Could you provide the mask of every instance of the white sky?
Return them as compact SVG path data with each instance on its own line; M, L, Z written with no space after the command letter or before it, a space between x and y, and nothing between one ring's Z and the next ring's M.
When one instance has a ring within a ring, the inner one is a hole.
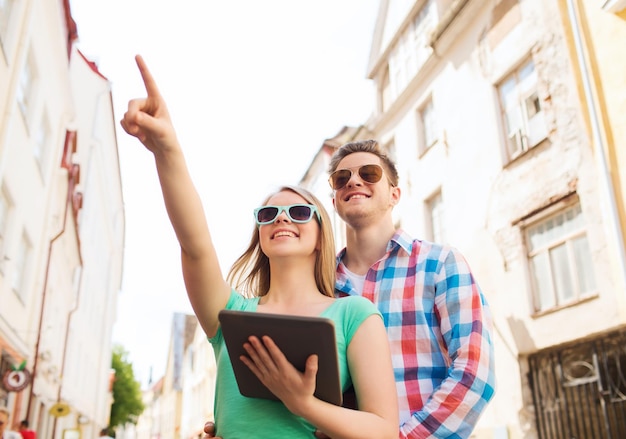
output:
M136 53L143 55L168 104L193 177L202 198L224 273L246 245L254 225L252 211L275 186L299 181L325 138L333 137L345 125L359 125L368 118L374 102L373 85L365 75L378 5L378 0L221 0L71 0L72 14L78 26L78 47L87 58L97 63L101 73L111 81L117 122L122 116L130 98L146 96L134 59ZM118 124L117 129L126 215L124 275L113 339L127 350L137 379L145 386L152 368L154 381L164 374L173 311L192 313L180 274L179 249L165 212L152 156L137 140L127 135Z

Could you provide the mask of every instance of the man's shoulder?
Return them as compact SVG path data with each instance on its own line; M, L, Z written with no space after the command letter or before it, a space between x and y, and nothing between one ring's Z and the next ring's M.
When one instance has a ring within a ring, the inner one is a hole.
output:
M20 433L15 431L9 430L5 430L4 435L4 439L22 439L22 437Z

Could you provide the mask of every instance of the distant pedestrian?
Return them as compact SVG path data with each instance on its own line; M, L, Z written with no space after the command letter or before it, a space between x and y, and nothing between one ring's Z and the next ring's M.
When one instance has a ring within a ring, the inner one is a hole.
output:
M0 406L0 439L21 439L20 435L16 431L8 430L7 428L9 421L10 416L10 412L6 406Z
M29 423L27 419L25 419L20 422L19 431L23 439L37 439L37 435L35 431L30 429L29 428Z
M114 439L114 437L110 435L110 431L109 428L104 428L100 431L100 435L98 439Z

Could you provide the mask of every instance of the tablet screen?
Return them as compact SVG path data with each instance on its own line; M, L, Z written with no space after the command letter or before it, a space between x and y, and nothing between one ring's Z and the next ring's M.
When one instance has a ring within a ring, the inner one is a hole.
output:
M306 359L313 354L318 354L318 369L315 396L332 404L341 405L342 399L334 325L332 320L326 318L225 310L219 312L220 325L240 392L243 396L278 400L278 398L266 388L240 359L240 355L248 355L242 345L253 335L260 337L266 335L272 339L291 363L300 371L304 371Z

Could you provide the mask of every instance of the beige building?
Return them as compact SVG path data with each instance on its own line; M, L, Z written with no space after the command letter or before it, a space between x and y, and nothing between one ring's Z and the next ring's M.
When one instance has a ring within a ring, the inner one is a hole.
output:
M604 192L603 201L608 222L607 226L613 228L617 238L612 244L621 257L614 260L615 270L626 272L625 258L626 250L626 125L623 121L626 110L626 49L616 42L626 39L626 1L604 1L601 8L597 1L590 0L560 1L562 15L566 17L564 24L574 71L577 76L578 92L588 132L594 148L594 155L601 173Z
M397 223L415 237L448 243L460 249L467 257L492 308L495 319L497 394L475 428L475 438L626 437L626 387L626 294L624 266L624 132L626 60L624 53L624 2L533 0L428 0L406 1L381 0L367 75L376 84L377 108L361 128L345 128L325 142L302 181L322 197L328 195L326 166L335 147L349 140L372 137L379 139L398 162L403 197L395 212ZM584 51L579 54L574 33L580 31ZM586 85L593 89L590 97L585 94ZM337 231L343 224L335 217Z
M76 27L71 17L69 2L4 0L0 4L0 343L1 354L0 373L4 377L23 363L24 369L12 386L0 387L0 403L7 404L13 413L12 424L26 417L41 438L61 438L67 432L81 432L86 437L92 437L107 424L110 411L111 333L121 280L124 237L124 213L110 83L75 47Z
M136 436L122 436L140 439L157 439L161 438L188 439L203 437L202 429L206 421L214 419L213 407L215 388L216 365L213 350L195 316L175 312L173 316L171 337L166 362L165 375L143 393L146 407L136 426Z
M215 383L217 370L213 349L200 325L196 323L192 342L186 347L183 360L183 392L181 426L181 438L197 438L202 437L202 428L207 420L214 420Z

